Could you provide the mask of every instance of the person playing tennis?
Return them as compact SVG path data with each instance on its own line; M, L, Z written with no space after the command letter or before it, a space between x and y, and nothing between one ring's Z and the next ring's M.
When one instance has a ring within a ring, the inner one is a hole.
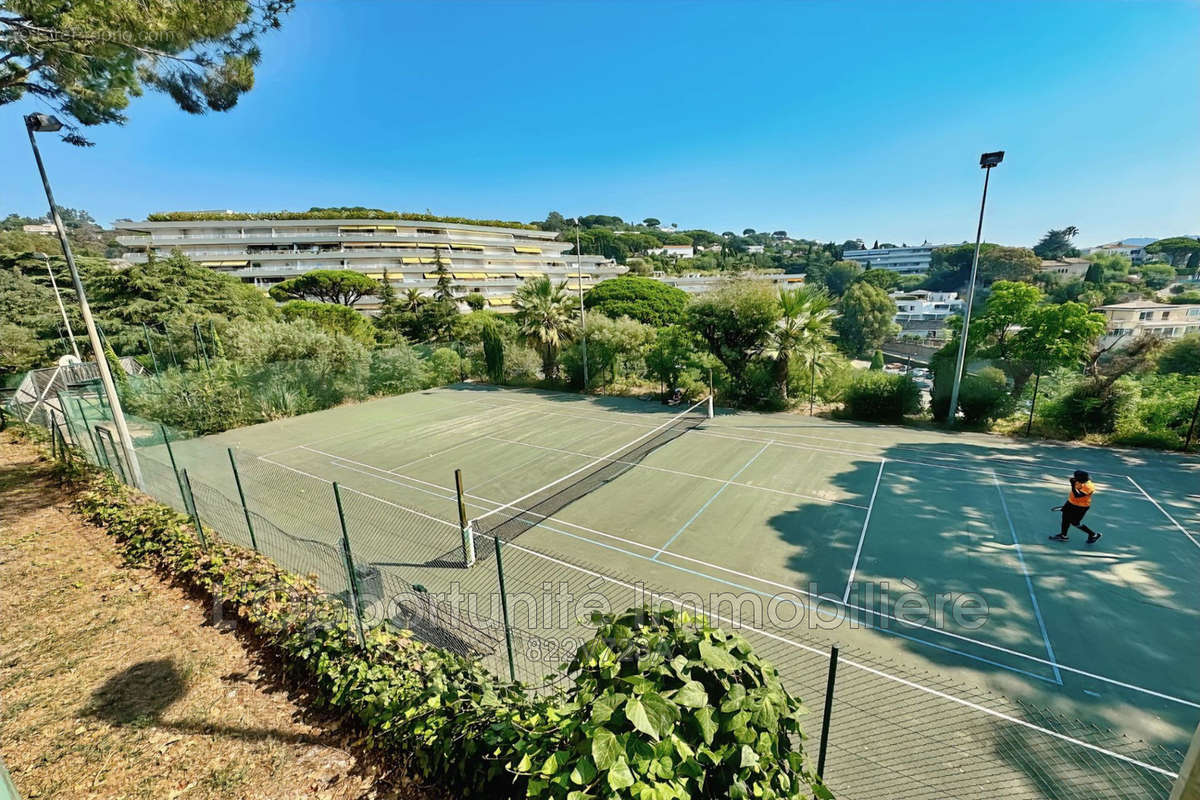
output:
M1083 518L1089 509L1095 492L1095 487L1086 471L1076 470L1070 480L1070 491L1066 502L1056 510L1061 510L1061 529L1059 534L1050 536L1050 540L1069 541L1068 528L1073 525L1088 534L1087 543L1092 545L1103 536L1082 523Z

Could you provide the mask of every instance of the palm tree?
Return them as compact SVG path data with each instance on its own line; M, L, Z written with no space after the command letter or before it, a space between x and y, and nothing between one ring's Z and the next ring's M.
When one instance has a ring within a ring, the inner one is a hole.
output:
M570 339L575 327L574 319L577 307L577 299L566 291L566 280L554 285L547 276L526 281L516 292L512 301L519 332L528 343L538 349L542 356L544 377L548 380L556 379L558 370L557 356L563 343Z
M795 289L780 291L779 302L781 317L763 354L775 361L774 373L777 387L783 400L787 400L791 357L802 352L808 360L814 386L818 358L826 358L831 351L827 341L832 332L832 320L836 317L831 296L821 287L803 286Z
M404 291L403 297L401 304L404 311L411 312L417 311L426 300L417 288L410 288Z

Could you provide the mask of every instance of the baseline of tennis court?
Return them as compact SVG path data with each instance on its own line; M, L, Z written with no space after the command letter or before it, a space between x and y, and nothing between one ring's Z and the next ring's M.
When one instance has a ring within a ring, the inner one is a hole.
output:
M1200 612L1193 594L1200 557L1199 465L1170 455L1022 443L994 437L814 420L790 414L718 413L531 527L512 542L518 549L594 566L652 588L695 597L716 617L758 626L798 643L842 641L913 669L928 670L1167 746L1184 747L1200 711L1193 666L1200 660ZM381 523L354 541L355 555L437 591L445 583L469 591L487 565L447 567L443 557L460 543L453 471L462 469L467 512L481 530L523 509L516 501L663 426L677 410L653 402L459 385L325 411L175 444L180 464L222 490L231 489L226 448L291 475L314 495L336 480L349 502L382 503L420 522L410 533ZM1068 473L1089 468L1100 488L1089 523L1106 534L1099 546L1051 542ZM251 492L256 513L327 540L337 524L287 492ZM574 619L547 621L537 602L516 612L523 627L566 642L586 633ZM578 571L562 578L576 598L592 592L617 603L636 595ZM518 590L533 597L548 590L516 579Z

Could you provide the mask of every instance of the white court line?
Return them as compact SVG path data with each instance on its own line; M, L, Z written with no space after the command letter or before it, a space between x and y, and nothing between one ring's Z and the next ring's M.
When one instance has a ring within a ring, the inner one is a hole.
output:
M776 441L777 446L810 451L832 453L873 460L880 458L878 455L837 449L835 448ZM891 463L900 463L977 474L980 469L973 467L960 467L937 463L889 457L886 459ZM762 443L763 439L718 433L717 427L694 431L694 435ZM1000 472L996 474L1031 482L1028 476L1012 473ZM1138 493L1106 485L1104 489L1112 492L1135 495ZM1048 485L1056 483L1047 479L1036 482Z
M717 477L626 461L619 459L612 459L613 463L626 464L635 467L704 480L730 484L736 486L794 497L846 506L858 509L865 510L867 506L835 500L814 495L792 492L730 480L728 481ZM486 438L501 442L566 454L576 455L589 458L595 458L592 454L543 446L517 440L512 440L489 435Z
M841 603L834 597L817 596L805 590L673 552L667 552L665 556L686 561L796 593L817 601L824 600L865 615L889 620L910 629L922 630L1065 671L1103 683L1189 707L1200 709L1199 703L1038 657L996 644L909 620L853 603ZM341 467L361 474L445 499L453 499L455 492L453 488L405 475L396 475L374 466L314 450L338 461L351 463L393 476L386 477L345 466ZM555 518L556 523L648 550L656 549L648 545L561 519ZM657 561L660 565L683 571L715 582L733 586L738 585L718 577L685 569L665 561ZM465 496L496 506L501 505L499 501L465 492ZM543 523L541 527L601 546L603 544L557 530ZM395 480L394 477L440 490L441 494ZM900 635L889 629L864 622L869 628L887 634ZM903 637L928 646L943 648L931 642L910 637ZM635 553L617 548L611 548L636 558L646 558ZM1003 665L997 665L1006 670L1026 674L1030 673ZM485 506L471 502L474 507L487 510ZM962 654L969 658L979 659L968 654Z
M1045 623L1034 591L1034 587L1025 561L1017 534L1007 506L1006 500L997 476L993 470L992 476L1011 535L1031 600L1033 609L1056 680L1061 685L1062 681Z
M753 464L770 446L772 442L768 442L758 451L728 480L724 481L717 490L661 547L656 550L651 560L657 560L678 537L716 500L733 481L738 476Z
M1046 728L930 687L885 672L849 658L841 658L840 662L885 679L966 707L988 715L1084 748L1174 779L1177 774L1157 766ZM569 563L521 546L510 541L504 545L602 580L611 582L635 592L645 592L644 587L638 587L625 582ZM787 645L828 658L829 654L825 651L762 629L753 629L758 633ZM679 607L736 627L739 623L729 618L703 610L671 598L662 598Z
M861 554L873 507L887 459L880 459L880 465L863 524L842 600L843 605L847 604Z
M1150 495L1131 477L1127 475L1127 479L1138 489L1140 493L1156 507L1162 513L1183 533L1195 544L1200 548L1200 540L1198 540L1187 530L1170 514Z
M428 438L430 434L439 435L456 430L464 423L486 415L486 413L454 418L445 422L448 423L434 432L427 429L421 431L422 438ZM476 439L467 439L437 451L401 464L391 468L389 471L399 470L428 459L472 443ZM529 412L525 410L518 410L514 412L502 412L488 420L489 425L502 421L508 421L515 417ZM319 452L306 445L300 445L301 448Z

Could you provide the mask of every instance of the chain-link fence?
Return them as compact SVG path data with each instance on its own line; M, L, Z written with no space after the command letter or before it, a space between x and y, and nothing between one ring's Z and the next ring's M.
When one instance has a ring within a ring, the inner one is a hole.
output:
M520 681L532 692L551 693L569 681L561 667L593 633L586 611L621 611L651 602L700 611L720 626L738 629L760 655L775 664L790 691L803 699L811 711L806 749L810 755L826 748L825 779L839 798L1166 798L1183 755L1178 751L1128 739L1117 733L842 645L832 679L830 642L811 630L799 633L691 602L688 595L581 561L569 550L463 531L454 497L442 488L399 500L372 495L248 453L227 451L225 460L212 461L212 447L191 451L185 436L150 421L134 418L130 419L145 492L191 517L204 534L258 550L289 570L314 575L323 590L343 601L365 626L386 622L412 631L420 640L479 660L497 675ZM84 390L62 395L46 419L54 443L128 480L127 463L112 432L106 407L97 393ZM832 688L827 728L821 721Z

